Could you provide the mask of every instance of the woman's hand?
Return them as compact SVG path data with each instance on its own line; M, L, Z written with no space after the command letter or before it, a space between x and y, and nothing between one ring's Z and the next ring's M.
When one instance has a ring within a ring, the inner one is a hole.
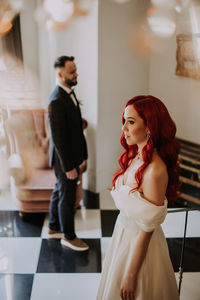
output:
M137 283L137 281L136 277L130 274L127 274L125 278L123 279L120 290L120 296L122 300L134 300L135 291Z

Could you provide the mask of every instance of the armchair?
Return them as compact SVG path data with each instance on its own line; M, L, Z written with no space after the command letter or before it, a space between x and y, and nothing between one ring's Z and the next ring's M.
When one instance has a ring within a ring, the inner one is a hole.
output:
M52 191L56 180L53 169L49 168L49 135L46 114L46 110L42 109L33 109L13 110L9 112L9 117L5 110L4 112L5 126L8 143L8 153L10 165L11 177L11 192L16 201L19 211L20 216L24 217L25 213L42 212L48 212L49 208L49 203ZM80 175L78 183L76 198L76 207L82 198L82 175ZM87 128L87 121L83 119L83 128Z
M46 118L46 114L44 109L24 109L22 110L11 110L9 116L5 122L5 126L8 140L8 153L10 165L11 177L11 190L12 194L16 200L21 216L25 213L34 212L48 212L50 199L55 180L55 176L53 170L49 167L48 158L49 160L48 144L49 140L48 129Z

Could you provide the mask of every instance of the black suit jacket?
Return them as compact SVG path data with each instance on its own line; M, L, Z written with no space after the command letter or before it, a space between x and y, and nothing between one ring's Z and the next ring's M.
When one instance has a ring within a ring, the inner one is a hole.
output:
M59 86L57 86L51 95L49 99L48 108L48 116L50 128L50 165L53 166L55 154L59 157L60 162L64 172L66 172L78 167L82 162L82 161L87 159L87 147L85 138L83 133L81 112L78 102L76 106L68 93L63 89Z

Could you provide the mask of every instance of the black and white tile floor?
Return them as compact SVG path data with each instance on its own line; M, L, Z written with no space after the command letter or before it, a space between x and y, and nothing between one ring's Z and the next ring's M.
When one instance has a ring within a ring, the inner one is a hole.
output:
M109 192L106 190L100 194L100 201L90 192L86 193L84 199L85 206L76 212L76 231L79 237L84 239L90 245L90 250L85 252L75 252L62 247L59 239L48 239L48 214L35 214L29 215L29 221L23 221L19 216L15 202L9 194L4 192L0 194L0 300L95 300L103 261L110 239L118 212L115 207ZM186 237L184 261L183 267L184 271L181 292L181 300L200 300L200 210L189 211ZM177 207L200 207L200 146L180 140L181 144L181 168L182 194L177 203ZM171 211L175 208L169 208L166 219L162 226L166 236L172 261L178 282L178 272L181 254L182 240L184 233L185 211Z
M87 202L87 206L77 211L76 218L76 229L78 236L84 239L90 246L90 250L82 253L72 251L62 247L59 239L47 239L48 214L33 214L28 222L23 221L19 216L15 204L9 195L1 194L0 199L0 300L95 300L103 259L110 240L115 220L118 214L108 191L106 191L100 194L100 201L93 199ZM181 300L200 300L200 211L190 211L188 218L187 235L185 248L184 265L184 270L181 294ZM181 246L184 228L185 212L181 212L171 213L169 212L163 225L163 229L166 235L173 264L178 279L177 271L179 266Z

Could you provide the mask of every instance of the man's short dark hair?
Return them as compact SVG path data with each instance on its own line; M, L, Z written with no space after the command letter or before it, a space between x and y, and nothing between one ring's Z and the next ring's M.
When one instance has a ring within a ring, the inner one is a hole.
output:
M64 67L65 66L65 62L70 61L74 61L74 57L72 56L61 56L57 58L54 64L54 68L60 67Z

